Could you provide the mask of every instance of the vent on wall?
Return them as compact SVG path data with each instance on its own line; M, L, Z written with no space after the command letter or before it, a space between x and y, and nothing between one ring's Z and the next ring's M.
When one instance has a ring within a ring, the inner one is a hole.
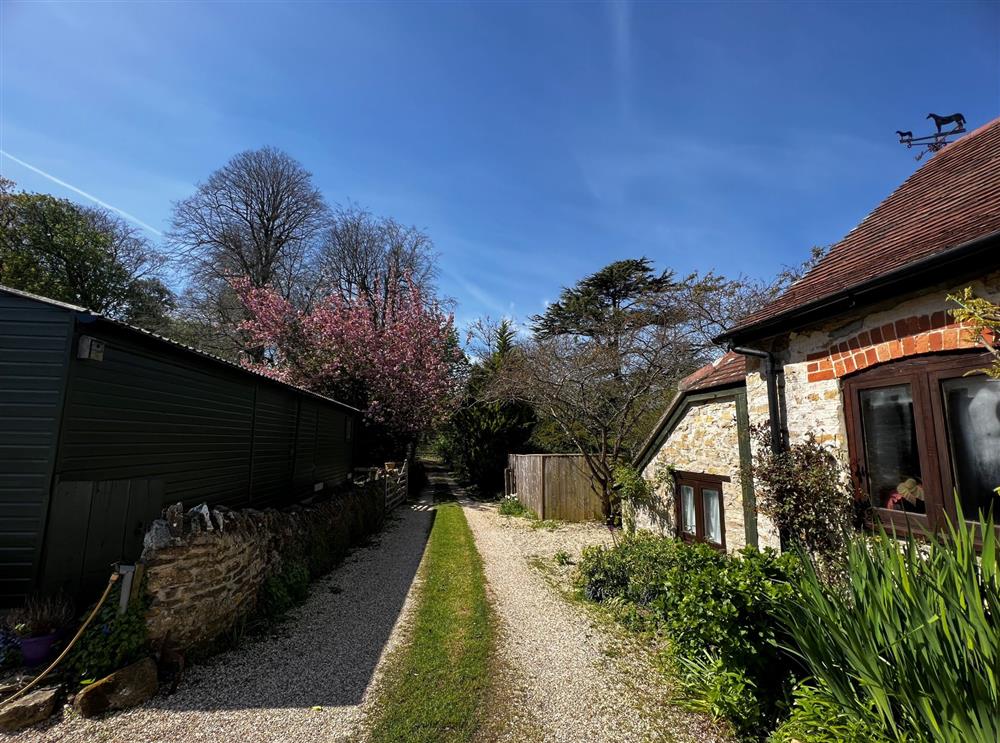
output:
M79 341L77 358L86 360L101 361L103 360L105 346L104 342L89 336L84 335L80 337Z

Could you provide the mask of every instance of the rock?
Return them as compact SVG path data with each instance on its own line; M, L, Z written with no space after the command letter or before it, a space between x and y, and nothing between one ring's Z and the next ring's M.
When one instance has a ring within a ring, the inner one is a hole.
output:
M186 514L194 521L199 521L199 525L203 521L205 531L213 531L214 528L212 522L210 511L207 505L203 503L190 509Z
M150 553L156 550L162 549L170 544L173 538L173 534L167 521L163 519L155 519L144 536L143 545L143 554Z
M171 532L174 536L181 536L183 533L184 512L182 503L179 502L166 508L164 512L164 516L169 525Z
M152 658L147 657L108 676L84 688L78 693L74 702L74 707L83 717L92 717L111 710L126 709L143 703L155 694L158 686L156 665Z
M55 712L58 689L54 688L42 688L28 693L22 697L13 701L0 708L0 731L13 732L45 720Z

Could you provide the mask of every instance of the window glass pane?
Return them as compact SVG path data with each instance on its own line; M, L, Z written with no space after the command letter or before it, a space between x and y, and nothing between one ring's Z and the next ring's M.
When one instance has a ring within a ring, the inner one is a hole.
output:
M943 384L949 443L954 477L966 518L975 519L980 510L987 514L992 510L995 516L1000 516L1000 499L994 491L1000 484L1000 382L983 376L977 376L947 380Z
M694 489L690 486L680 485L681 498L682 518L682 527L684 532L690 534L695 534L696 530L695 505L694 502Z
M860 391L860 398L865 458L869 491L874 506L893 510L920 513L926 512L918 451L912 394L908 384L865 390Z
M705 488L702 488L702 498L704 514L704 538L720 545L722 540L720 497L719 491Z

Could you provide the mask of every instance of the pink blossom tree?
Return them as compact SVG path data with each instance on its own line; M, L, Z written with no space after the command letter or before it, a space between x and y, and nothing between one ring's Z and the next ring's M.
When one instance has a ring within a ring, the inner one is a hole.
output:
M299 310L271 288L256 288L241 279L232 284L251 317L240 325L254 345L263 349L263 362L244 357L243 365L274 378L359 406L369 422L382 426L394 434L409 440L442 418L457 393L454 369L462 354L456 343L453 318L436 300L426 298L416 284L406 279L379 283L378 296L345 299L333 291L309 310Z

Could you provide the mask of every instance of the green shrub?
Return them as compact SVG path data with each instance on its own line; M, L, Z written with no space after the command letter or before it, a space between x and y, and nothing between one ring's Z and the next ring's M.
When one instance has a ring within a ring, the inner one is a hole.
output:
M138 660L148 653L148 638L145 614L149 604L144 580L137 599L132 601L124 614L118 614L121 591L120 580L112 589L107 599L87 629L74 646L63 663L63 668L71 680L78 682L84 680L98 680L114 671ZM87 609L86 616L92 611L92 607Z
M515 497L508 496L501 499L499 506L499 514L507 516L522 516L526 514L527 510L523 504Z
M790 581L797 574L797 558L749 548L731 557L703 544L690 544L639 533L611 548L593 546L584 550L578 573L579 585L587 599L608 602L620 620L634 629L661 632L669 641L676 659L675 669L694 703L717 717L728 719L738 731L749 735L773 728L783 711L798 665L782 647L785 636L777 615L780 608L794 603L794 593Z
M930 534L902 542L882 532L872 538L856 537L847 547L848 580L842 587L827 587L811 561L807 563L800 582L799 605L782 607L781 614L794 646L817 683L811 700L837 710L853 720L863 722L874 719L889 739L949 741L1000 741L1000 625L1000 559L993 521L967 524L959 513L958 526L949 525L946 534ZM981 554L975 545L977 532L982 535Z
M858 504L846 483L844 468L829 448L820 443L812 432L808 432L803 440L792 444L778 453L772 452L770 429L764 425L752 430L757 442L757 451L750 471L743 476L752 476L757 493L757 504L760 511L769 517L791 544L801 547L813 558L827 577L840 576L847 541Z
M556 564L562 566L566 566L572 564L572 561L569 553L563 550L555 552L554 559Z

